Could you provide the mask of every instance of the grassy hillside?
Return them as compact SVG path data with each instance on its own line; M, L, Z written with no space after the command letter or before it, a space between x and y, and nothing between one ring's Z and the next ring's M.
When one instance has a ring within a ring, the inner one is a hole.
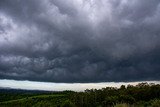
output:
M33 91L29 91L29 92L25 90L21 91L23 90L15 90L17 91L13 90L1 90L0 93L1 97L0 95L0 107L60 107L63 103L69 99L69 93L71 92L51 92L39 91L37 92Z

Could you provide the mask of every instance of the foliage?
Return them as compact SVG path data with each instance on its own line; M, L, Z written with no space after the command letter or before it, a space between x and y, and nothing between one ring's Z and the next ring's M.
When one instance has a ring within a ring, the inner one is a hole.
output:
M156 100L158 99L154 100L151 104L152 107L160 107L160 100Z
M113 107L128 107L128 105L124 103L125 104L117 104Z
M135 86L129 85L126 88L123 84L120 88L108 87L97 90L98 89L85 90L85 92L82 92L74 93L71 98L73 100L71 100L76 106L83 107L95 107L100 106L105 107L110 106L114 106L118 104L125 104L125 103L129 105L137 105L136 107L138 107L138 105L142 105L142 106L147 107L151 106L151 105L150 101L156 99L160 99L160 85L156 85L152 83L153 84L144 83L140 83ZM159 106L160 107L160 104L157 102ZM139 103L139 102L143 102L144 103Z
M70 100L66 100L64 103L63 102L61 107L75 107L75 106Z
M160 107L160 85L144 83L140 83L135 86L130 85L126 86L123 85L119 88L112 87L108 87L100 89L87 89L83 92L74 92L70 91L58 92L39 92L41 91L36 92L28 91L8 90L4 90L0 91L0 107Z

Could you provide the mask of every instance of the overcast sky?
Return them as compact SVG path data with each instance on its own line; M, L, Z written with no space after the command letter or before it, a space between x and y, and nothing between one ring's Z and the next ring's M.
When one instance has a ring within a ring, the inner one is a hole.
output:
M160 0L0 0L0 80L6 79L19 80L24 80L42 82L67 83L87 83L110 82L125 82L148 81L160 81ZM0 86L2 86L2 82L0 82Z

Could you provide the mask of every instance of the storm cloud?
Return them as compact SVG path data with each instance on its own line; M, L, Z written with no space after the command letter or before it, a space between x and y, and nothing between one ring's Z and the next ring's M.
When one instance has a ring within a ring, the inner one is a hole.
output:
M0 79L30 80L35 81L66 82L66 83L83 82L108 82L112 81L116 82L123 81L139 81L160 80L160 4L160 0L83 0L1 0L0 3Z

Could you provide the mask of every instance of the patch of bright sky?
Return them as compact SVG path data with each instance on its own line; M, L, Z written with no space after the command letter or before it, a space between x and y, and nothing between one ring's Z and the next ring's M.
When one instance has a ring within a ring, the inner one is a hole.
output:
M36 90L40 90L57 91L71 90L76 91L84 91L86 89L99 89L107 87L120 87L122 85L129 85L127 84L135 85L139 83L141 82L109 82L97 83L59 83L43 82L26 81L9 80L5 79L0 79L0 87L3 88L7 88L5 87L10 88L21 89ZM160 81L140 81L143 82L145 82L159 84L160 82Z

